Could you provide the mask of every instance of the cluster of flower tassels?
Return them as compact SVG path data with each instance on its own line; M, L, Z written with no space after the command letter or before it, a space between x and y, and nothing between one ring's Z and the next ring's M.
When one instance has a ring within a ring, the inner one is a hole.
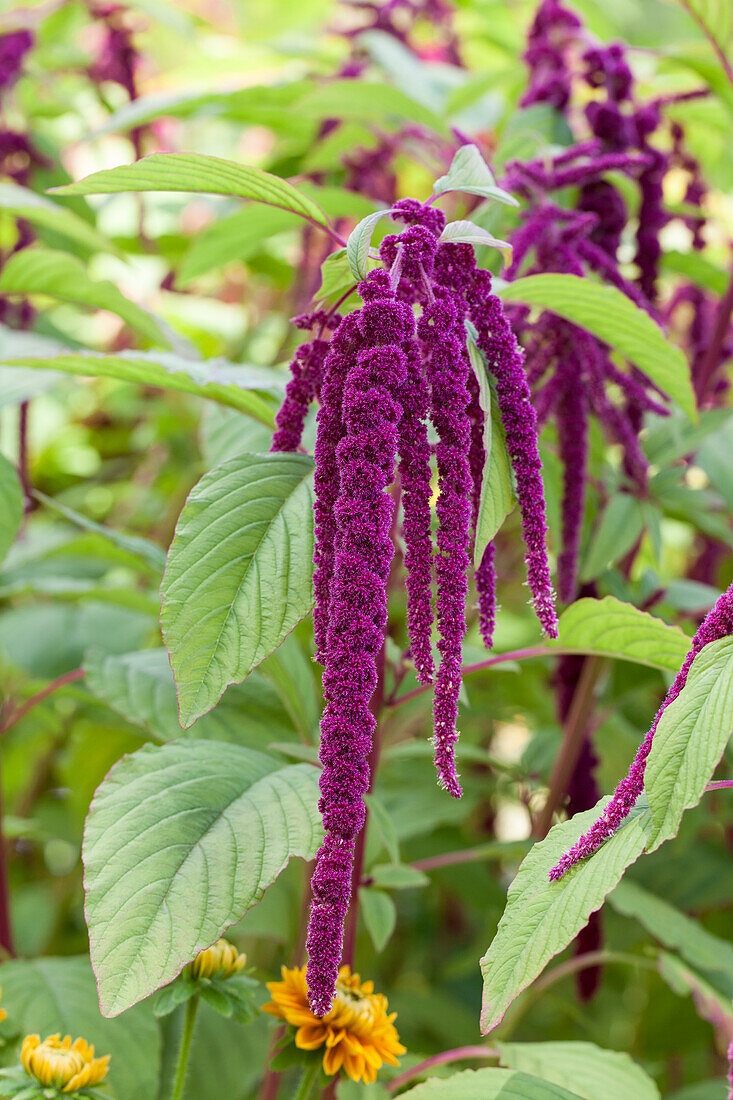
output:
M321 802L326 838L317 858L308 941L308 983L311 1006L320 1016L329 1011L340 960L344 923L349 904L355 840L366 818L363 798L369 787L369 757L375 724L369 705L378 682L378 663L386 628L388 582L394 551L397 485L400 494L411 658L420 683L434 683L434 749L439 781L453 797L462 794L454 760L470 557L484 466L484 415L467 348L467 320L475 327L477 342L493 379L516 481L526 552L528 582L535 611L546 633L556 637L557 625L545 546L546 524L536 423L520 351L486 271L477 268L471 245L438 242L445 221L441 211L408 199L397 202L392 217L408 225L401 233L387 236L379 248L383 265L358 286L363 305L343 318L321 314L297 319L299 326L317 325L316 338L298 348L272 447L276 452L298 448L309 403L319 400L315 454L315 636L317 655L324 667L325 709L321 726ZM476 574L481 630L487 645L492 642L495 590L492 546L487 547ZM432 539L430 419L436 433L435 456L438 479L436 549ZM432 652L434 572L439 661L436 674Z

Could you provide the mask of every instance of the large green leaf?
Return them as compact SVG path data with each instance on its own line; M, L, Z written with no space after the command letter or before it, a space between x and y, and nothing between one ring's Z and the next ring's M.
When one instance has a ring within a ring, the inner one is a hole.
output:
M91 225L70 210L33 191L6 180L0 183L0 208L41 228L47 228L73 242L91 251L116 252L115 246Z
M96 522L36 489L33 493L34 498L42 503L45 507L68 520L77 527L100 536L128 554L133 556L143 563L153 572L159 574L163 569L165 562L165 554L161 547L151 540L138 535L130 534Z
M117 763L96 792L86 823L83 850L87 917L92 962L97 979L102 1013L114 1017L174 978L196 953L211 944L255 902L294 856L313 859L321 837L318 801L318 770L309 764L285 765L261 753L223 742L182 741L159 747L147 746Z
M709 973L722 973L733 988L733 944L711 933L698 922L635 882L624 880L609 896L609 902L617 912L637 920L657 940L669 948L675 949L690 965Z
M184 286L209 271L235 260L245 260L260 249L264 240L276 234L302 224L300 217L295 213L273 207L268 209L246 206L234 214L217 220L198 234L184 256L176 278L176 285Z
M216 157L194 153L168 154L155 153L130 165L99 171L75 183L53 189L58 194L81 195L128 192L159 191L208 193L239 196L291 211L319 225L328 225L328 219L318 203L287 181L261 169Z
M490 1068L477 1070L466 1070L448 1077L433 1078L404 1093L413 1100L578 1100L579 1095L553 1083L528 1074L510 1069Z
M517 301L544 308L586 329L630 360L693 419L696 415L696 402L690 379L689 366L681 350L667 340L657 324L639 307L617 288L573 275L561 274L539 274L518 279L501 289L499 293L504 301Z
M147 730L160 740L167 741L184 736L179 721L174 679L167 653L161 648L116 655L93 651L85 659L86 683L90 690L125 718ZM211 739L261 747L279 739L286 740L293 736L294 731L277 693L265 677L253 672L245 683L228 689L217 706L190 726L187 734L194 738Z
M733 725L733 638L724 638L706 645L693 661L685 686L677 697L665 710L657 727L646 767L644 783L654 821L649 840L650 851L677 834L684 811L698 804L728 742Z
M111 355L83 352L64 352L53 356L12 355L0 359L0 366L53 371L84 377L108 377L143 385L175 390L214 400L244 412L270 427L274 426L274 415L270 393L277 390L277 378L264 370L217 359L196 362L168 352L147 353L135 351Z
M65 252L39 247L21 249L10 257L4 265L0 274L0 293L28 295L41 294L64 301L113 312L153 344L169 347L169 340L153 316L127 298L109 281L97 281L90 279L83 264L75 257Z
M545 839L534 845L522 863L508 891L506 908L493 941L480 963L484 981L481 1029L486 1034L497 1025L516 996L540 974L549 960L568 945L587 922L591 913L600 908L606 896L618 883L625 869L643 853L651 826L651 812L641 801L612 837L591 857L573 867L558 881L549 881L549 872L559 859L597 819L607 804L607 798L593 808L553 827Z
M15 468L4 455L0 454L0 560L4 557L17 536L23 517L24 506L22 488Z
M568 1089L584 1100L654 1100L659 1100L660 1094L655 1082L625 1053L601 1048L590 1042L554 1041L527 1043L497 1043L502 1063L508 1067L541 1077Z
M313 527L311 477L313 461L304 455L276 454L242 454L213 469L194 487L179 518L163 579L161 622L177 685L181 724L187 726L214 706L229 684L240 682L281 643L312 605Z
M550 644L563 650L627 660L672 672L679 670L693 641L678 627L668 625L659 619L611 596L601 599L584 598L577 601L565 610L560 617L558 639Z
M422 124L440 134L444 135L448 133L446 125L438 115L389 84L348 78L329 81L303 97L299 105L299 111L306 117L326 118L335 117L346 120L401 121Z
M641 502L629 493L618 493L612 497L602 514L581 564L581 580L592 581L622 558L632 549L644 531L645 517Z
M372 234L377 224L382 218L391 214L392 210L388 208L371 213L361 220L348 236L346 247L346 256L351 274L354 280L359 281L365 279L369 271L369 257Z
M155 1100L158 1094L158 1077L161 1051L158 1025L148 1006L133 1009L118 1020L107 1020L100 1015L94 979L87 956L85 957L43 958L31 960L11 960L0 966L3 1005L12 1023L22 1034L38 1033L43 1037L57 1033L83 1037L94 1045L98 1055L111 1054L109 1073L105 1088L112 1100Z

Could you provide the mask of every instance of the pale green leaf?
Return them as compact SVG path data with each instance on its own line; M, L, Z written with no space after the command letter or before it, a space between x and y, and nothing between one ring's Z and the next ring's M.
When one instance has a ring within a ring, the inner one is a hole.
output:
M163 648L143 650L113 656L96 650L88 652L85 659L86 685L90 691L129 721L150 732L159 740L166 741L188 735L193 738L223 741L261 747L278 738L285 740L295 734L275 690L261 674L255 672L242 684L228 689L218 705L191 725L185 734L179 723L175 684L167 653Z
M72 211L31 190L5 179L0 184L0 208L41 228L47 228L78 245L94 252L118 252L113 243L99 232L90 224Z
M87 957L70 957L7 961L2 964L2 1002L12 1021L13 1028L23 1034L70 1034L73 1040L80 1035L95 1046L97 1055L111 1054L110 1066L104 1092L113 1100L156 1100L161 1049L158 1026L148 1005L133 1009L118 1020L106 1020L100 1013L94 979Z
M694 659L684 687L677 698L666 708L657 727L646 767L644 783L654 821L649 840L650 851L655 849L665 840L676 836L684 811L698 804L728 742L733 725L733 638L724 638L706 645Z
M314 297L315 302L326 308L332 307L351 289L356 292L356 284L345 248L337 250L329 255L321 266L321 285Z
M184 256L176 277L176 285L183 287L210 270L221 267L232 261L243 261L258 251L269 237L302 224L300 217L295 213L274 207L265 209L258 206L245 206L234 214L217 220L198 234Z
M369 271L368 260L372 234L377 223L384 217L392 213L390 208L375 212L362 219L349 235L346 247L346 254L350 270L354 280L359 281L365 279Z
M22 488L15 468L4 455L0 454L0 560L4 557L16 538L22 522L24 509L23 494Z
M359 890L359 898L360 912L375 949L379 953L383 950L391 937L396 925L396 907L390 895L383 890L372 886L367 887L363 886Z
M569 1089L585 1100L659 1100L660 1094L655 1082L635 1063L627 1053L604 1049L590 1042L553 1041L526 1043L497 1043L502 1065L532 1074Z
M29 296L41 294L63 301L112 312L153 344L170 347L169 340L154 317L123 295L112 282L91 280L84 266L76 257L64 252L42 247L20 249L5 262L0 275L0 294Z
M181 723L186 727L214 706L229 684L239 682L275 649L312 606L313 535L311 474L314 463L304 455L275 454L241 454L209 472L193 489L180 516L169 554L162 588L161 625L177 683Z
M618 561L631 550L644 529L644 516L640 502L633 496L627 493L620 493L612 497L602 514L582 563L581 576L584 581L592 580Z
M422 124L439 134L446 135L448 131L444 122L436 113L420 104L394 87L384 83L345 78L328 81L303 97L298 106L301 115L306 117L325 118L337 117L342 120L389 121L396 123L404 121L414 124Z
M497 186L493 174L476 145L467 144L460 147L455 154L448 173L436 180L433 186L433 194L438 195L451 191L459 191L493 199L505 204L518 207L519 203L511 194Z
M729 279L729 275L723 268L719 267L700 252L682 252L670 249L663 252L661 259L663 269L683 276L703 289L708 290L719 296L724 295Z
M408 864L390 863L383 863L372 866L369 871L369 877L373 879L375 884L386 889L407 889L420 888L429 885L429 877L423 872Z
M52 189L58 194L77 195L154 191L209 193L236 196L261 202L293 212L306 219L321 225L328 225L328 219L319 204L285 180L261 169L216 157L196 153L170 154L155 153L130 165L99 171L75 183Z
M679 627L668 625L650 614L610 596L600 599L584 598L577 601L565 610L560 617L558 639L549 644L566 651L603 656L626 660L676 673L681 666L693 642Z
M217 359L194 361L169 352L151 353L136 351L109 355L86 352L67 352L41 357L26 355L0 358L0 367L16 367L39 370L49 370L82 377L108 377L143 385L175 390L210 399L237 409L270 427L274 426L273 402L269 395L279 390L276 377L261 369Z
M147 746L117 763L97 790L87 818L83 850L87 917L92 962L97 979L102 1013L114 1017L173 979L196 954L212 943L253 904L282 871L292 856L313 859L322 836L318 810L318 770L306 764L284 766L262 753L225 743L180 741L160 747Z
M578 1093L569 1091L555 1084L515 1070L499 1068L489 1068L477 1070L465 1070L448 1077L432 1078L403 1094L413 1100L578 1100Z
M628 359L642 371L692 419L696 419L696 402L690 379L690 368L682 351L667 339L662 331L649 315L615 287L568 274L538 274L521 278L503 287L498 293L504 301L517 301L544 308L586 329Z
M441 234L440 241L444 243L468 243L475 246L482 245L495 248L502 252L505 263L511 263L512 249L511 244L495 237L483 228L470 221L465 220L447 223Z
M549 873L561 857L599 817L608 802L605 798L595 807L553 827L545 839L535 844L521 865L508 891L506 907L494 939L480 963L484 981L481 1029L484 1034L496 1027L517 995L541 973L549 960L565 948L585 925L591 913L600 908L606 896L618 883L626 868L643 853L651 826L650 810L640 801L613 836L591 857L575 865L558 881L549 881Z
M709 973L722 973L733 986L733 944L711 933L698 922L635 882L624 880L609 896L609 902L617 912L635 919L658 941L668 948L674 949L692 966Z
M150 540L141 536L129 534L98 523L41 492L36 490L32 495L47 508L68 520L79 528L99 535L127 553L141 560L152 570L157 573L161 572L165 563L165 554L162 548Z

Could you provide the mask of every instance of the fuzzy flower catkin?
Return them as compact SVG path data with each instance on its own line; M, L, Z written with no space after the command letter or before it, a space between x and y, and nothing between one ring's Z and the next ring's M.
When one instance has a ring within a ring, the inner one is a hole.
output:
M344 922L350 898L354 841L365 820L364 795L369 787L369 755L375 723L369 704L377 682L377 657L382 646L387 613L386 583L393 554L391 531L394 503L387 490L394 478L401 407L398 400L406 375L406 358L398 345L415 324L410 308L392 298L384 272L375 272L359 287L365 302L355 319L355 346L349 361L342 395L343 436L335 447L339 478L339 495L334 511L336 537L323 678L326 705L321 725L321 801L325 833L312 882L313 898L307 943L309 1000L314 1012L323 1017L330 1009L339 967Z
M583 835L549 872L550 880L557 880L572 866L591 855L612 835L632 809L642 791L646 764L658 724L667 707L676 699L686 684L689 672L695 658L705 646L714 641L727 637L733 633L733 585L722 594L695 634L692 647L657 713L649 731L640 746L627 775L618 786L602 815L587 833Z

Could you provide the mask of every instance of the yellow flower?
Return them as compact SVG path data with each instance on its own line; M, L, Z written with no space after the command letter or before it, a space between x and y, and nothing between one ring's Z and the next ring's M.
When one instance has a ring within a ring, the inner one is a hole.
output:
M394 1024L396 1013L388 1013L388 1001L383 995L375 993L372 981L362 982L358 973L351 973L349 966L342 966L339 971L335 997L331 1011L323 1018L316 1017L308 1006L305 967L290 969L282 967L282 981L266 983L273 999L262 1009L296 1027L295 1042L299 1049L314 1050L324 1046L323 1067L326 1074L335 1075L342 1068L353 1081L375 1082L378 1069L385 1063L395 1066L399 1064L396 1056L405 1053Z
M23 1068L43 1086L53 1086L66 1093L73 1093L85 1086L96 1086L106 1077L110 1055L99 1058L94 1058L94 1048L81 1037L72 1042L69 1034L62 1040L57 1033L41 1042L39 1035L28 1035L23 1041L20 1058Z
M192 978L208 978L217 977L226 979L243 970L246 964L246 954L238 954L236 947L224 939L219 939L215 944L199 953L190 965L190 973Z
M7 1013L4 1009L0 1008L0 1022L7 1018ZM0 996L2 992L2 991L0 987Z

